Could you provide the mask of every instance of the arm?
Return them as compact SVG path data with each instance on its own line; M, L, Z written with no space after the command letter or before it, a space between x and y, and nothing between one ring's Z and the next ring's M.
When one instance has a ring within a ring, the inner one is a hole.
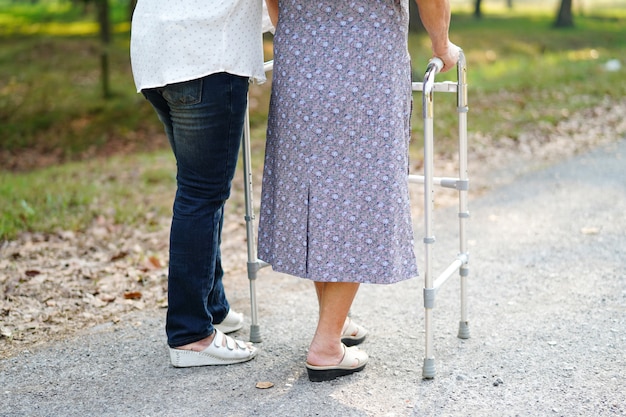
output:
M274 27L276 27L278 19L278 0L265 0L270 18L271 21Z
M443 73L456 65L459 57L459 48L449 40L450 12L449 0L416 0L422 22L430 38L434 56L440 58L444 62Z

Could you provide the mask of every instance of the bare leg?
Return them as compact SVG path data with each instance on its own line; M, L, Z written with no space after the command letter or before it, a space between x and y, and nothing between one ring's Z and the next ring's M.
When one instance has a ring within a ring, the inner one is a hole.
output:
M322 297L326 283L324 282L316 282L318 281L314 282L318 301L319 312L321 313L322 308L321 303ZM343 325L342 330L346 328L349 322L349 317L348 319L347 315ZM348 313L349 315L349 310Z
M307 363L311 365L323 366L339 364L343 358L344 351L340 340L342 331L349 311L359 287L359 283L315 282L315 286L319 305L319 316L317 329L310 345L307 357Z

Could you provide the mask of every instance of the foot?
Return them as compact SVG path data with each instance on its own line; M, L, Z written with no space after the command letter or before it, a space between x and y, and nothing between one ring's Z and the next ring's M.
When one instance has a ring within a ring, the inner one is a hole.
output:
M222 332L226 334L234 332L241 329L243 326L244 318L244 314L236 312L231 309L228 313L224 320L220 323L214 325L214 327L218 329Z
M252 359L258 354L258 349L249 343L234 339L224 334L220 330L216 329L213 335L194 344L186 345L181 348L169 348L171 362L174 367L189 367L215 365L226 365L244 362Z
M369 331L355 323L350 317L347 317L343 328L341 338L341 342L348 347L358 345L364 341Z
M342 345L344 353L343 357L339 363L335 365L328 365L324 366L316 365L312 365L308 362L305 364L310 381L315 382L319 382L332 380L338 377L345 376L363 370L368 361L368 357L367 353L355 347L348 347Z

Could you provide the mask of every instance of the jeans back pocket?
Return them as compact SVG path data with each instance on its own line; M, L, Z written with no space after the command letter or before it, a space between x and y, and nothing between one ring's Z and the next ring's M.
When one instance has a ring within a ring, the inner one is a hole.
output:
M165 100L172 105L194 105L200 103L202 99L202 79L197 79L178 83L170 84L162 88L162 95Z

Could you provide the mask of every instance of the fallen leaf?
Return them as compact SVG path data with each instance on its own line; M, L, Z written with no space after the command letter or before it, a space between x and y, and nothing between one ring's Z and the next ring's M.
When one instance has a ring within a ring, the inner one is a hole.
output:
M37 270L26 270L25 273L28 277L33 277L38 275L42 273L41 272Z
M162 268L163 266L159 258L155 256L150 256L148 259L151 265L155 268Z
M127 299L137 300L142 298L142 293L140 292L134 291L136 292L125 292L124 294L124 298Z
M116 261L125 258L128 254L126 251L121 251L111 257L111 261Z
M256 388L261 389L266 389L271 388L275 385L271 382L257 382L256 387Z

